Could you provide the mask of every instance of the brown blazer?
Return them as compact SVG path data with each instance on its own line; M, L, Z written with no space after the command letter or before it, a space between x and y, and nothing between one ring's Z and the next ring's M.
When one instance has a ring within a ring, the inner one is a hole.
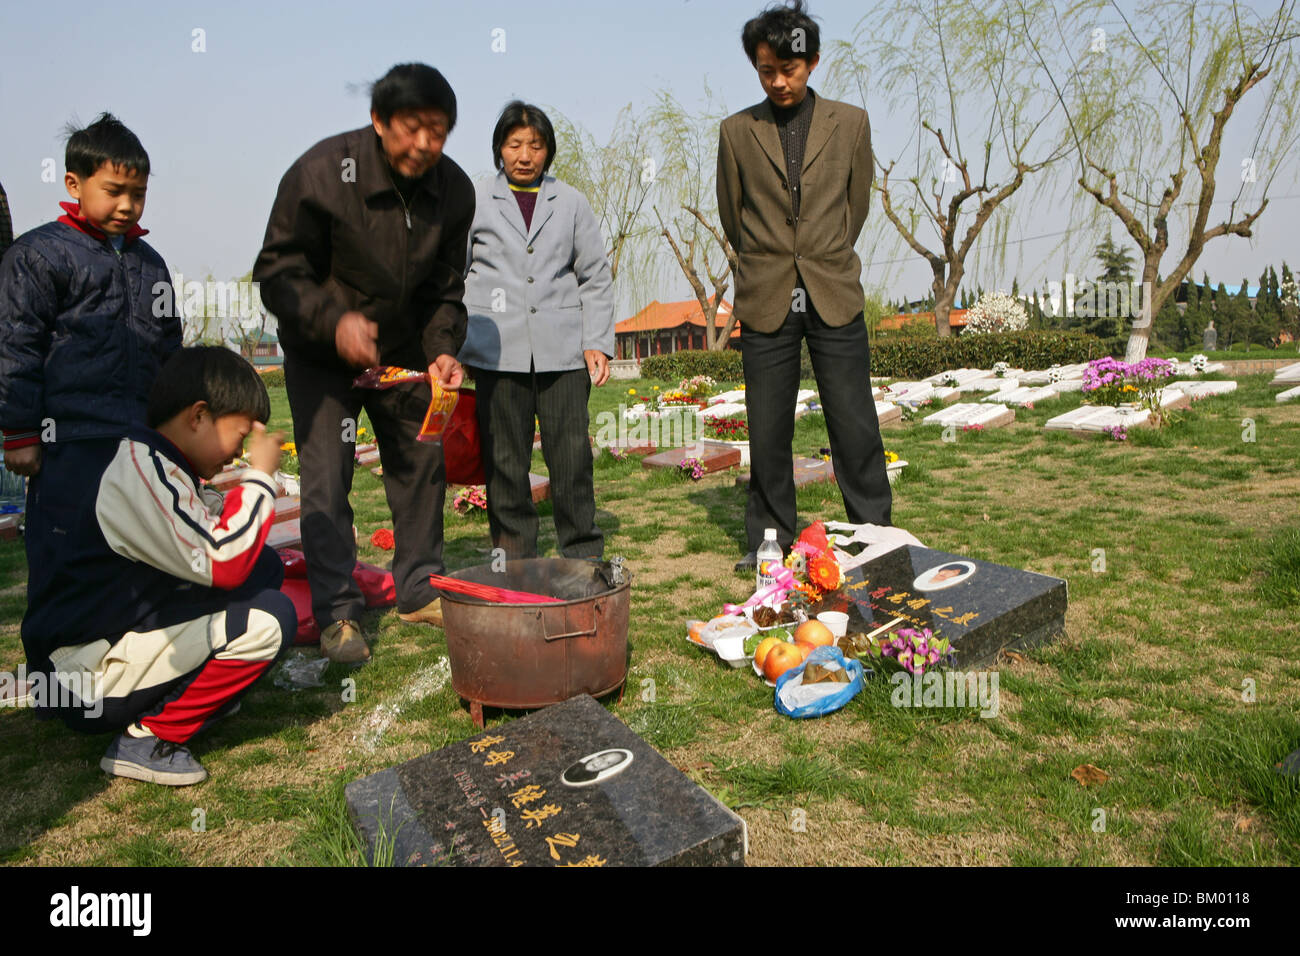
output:
M769 99L729 117L721 123L718 154L717 193L721 226L739 258L733 309L742 324L755 331L770 332L780 328L790 310L797 269L815 309L830 326L845 326L863 312L864 296L860 281L861 263L853 247L866 219L874 170L867 113L856 106L819 97L815 103L801 174L801 205L799 221L794 221L783 152Z

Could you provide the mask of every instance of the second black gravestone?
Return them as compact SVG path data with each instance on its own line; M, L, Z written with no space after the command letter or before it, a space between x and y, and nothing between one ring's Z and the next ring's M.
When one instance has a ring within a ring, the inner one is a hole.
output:
M844 590L849 596L849 632L870 632L902 617L891 630L908 627L929 629L950 640L958 668L972 668L992 663L1002 649L1033 646L1063 634L1067 600L1067 583L1062 579L913 545L904 545L847 572Z
M744 865L745 823L701 787L697 786L590 696L581 695L419 758L350 783L344 790L349 810L373 860L391 851L395 865L489 866Z

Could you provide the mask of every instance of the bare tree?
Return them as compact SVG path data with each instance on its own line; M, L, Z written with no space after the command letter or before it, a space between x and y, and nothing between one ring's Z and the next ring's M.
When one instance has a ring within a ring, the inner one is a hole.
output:
M875 153L882 209L905 243L930 265L938 335L950 336L949 315L966 271L967 257L992 221L991 237L1000 254L1006 253L1008 218L993 216L1033 175L1065 155L1068 147L1039 148L1043 129L1057 111L1056 101L1038 88L1035 67L1019 55L1021 22L1042 15L1043 4L996 2L985 5L944 3L939 0L913 0L891 7L890 28L884 31L877 13L861 19L851 40L835 42L831 79L836 91L856 91L863 106L869 90L874 99L887 99L918 119L911 141L915 150L910 168L896 175L897 158L886 163ZM971 149L964 144L977 136L978 145Z
M1078 163L1078 184L1095 205L1118 218L1142 255L1141 280L1146 293L1141 316L1132 326L1126 351L1126 361L1137 362L1147 354L1152 318L1187 277L1209 241L1225 235L1247 237L1268 204L1267 187L1288 164L1287 153L1296 143L1298 124L1294 43L1299 33L1293 0L1286 0L1272 13L1259 14L1230 1L1161 0L1147 4L1130 17L1118 3L1091 0L1075 5L1055 27L1060 49L1049 51L1038 33L1025 35L1036 60L1046 70L1068 117L1072 148ZM1225 129L1245 96L1258 86L1264 99L1254 130L1248 130L1249 151L1222 167ZM1239 171L1240 181L1225 216L1210 225L1218 184ZM1161 264L1173 244L1182 252L1162 279ZM1189 210L1185 235L1174 218L1178 205ZM1161 177L1155 169L1173 170Z
M620 111L607 142L599 145L591 133L558 111L551 111L558 146L551 173L585 194L601 226L614 280L619 282L624 298L641 299L654 289L658 275L656 257L657 231L644 212L655 182L656 162L648 126L634 121L631 104Z
M659 225L659 235L667 242L676 262L695 295L704 317L704 341L707 349L718 350L725 348L738 320L734 310L727 315L722 326L717 325L718 312L737 267L737 254L721 231L716 202L716 161L719 123L726 113L706 85L704 105L697 113L689 110L667 91L661 91L647 118L663 162L658 171L663 210L657 202L654 209Z

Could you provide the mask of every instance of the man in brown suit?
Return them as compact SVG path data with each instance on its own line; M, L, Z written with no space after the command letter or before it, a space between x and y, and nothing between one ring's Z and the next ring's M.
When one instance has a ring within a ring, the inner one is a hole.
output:
M748 553L736 570L751 569L766 528L776 528L781 547L788 551L795 537L797 521L792 456L795 397L799 386L801 341L807 342L828 431L836 476L850 522L890 525L891 497L871 387L859 259L853 247L866 219L873 173L868 116L858 107L818 97L806 84L819 59L819 29L799 1L769 9L745 25L741 39L768 99L725 120L720 129L717 188L721 225L739 258L734 309L740 321L752 463L746 519Z

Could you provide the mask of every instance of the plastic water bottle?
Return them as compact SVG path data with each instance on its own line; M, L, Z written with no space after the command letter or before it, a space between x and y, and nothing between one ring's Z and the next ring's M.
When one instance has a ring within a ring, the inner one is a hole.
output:
M773 528L766 528L763 542L756 552L756 588L761 589L775 584L775 571L781 567L783 559L782 549L777 541L777 530Z
M26 494L25 479L21 476L8 472L0 462L0 514L18 513L24 511Z

